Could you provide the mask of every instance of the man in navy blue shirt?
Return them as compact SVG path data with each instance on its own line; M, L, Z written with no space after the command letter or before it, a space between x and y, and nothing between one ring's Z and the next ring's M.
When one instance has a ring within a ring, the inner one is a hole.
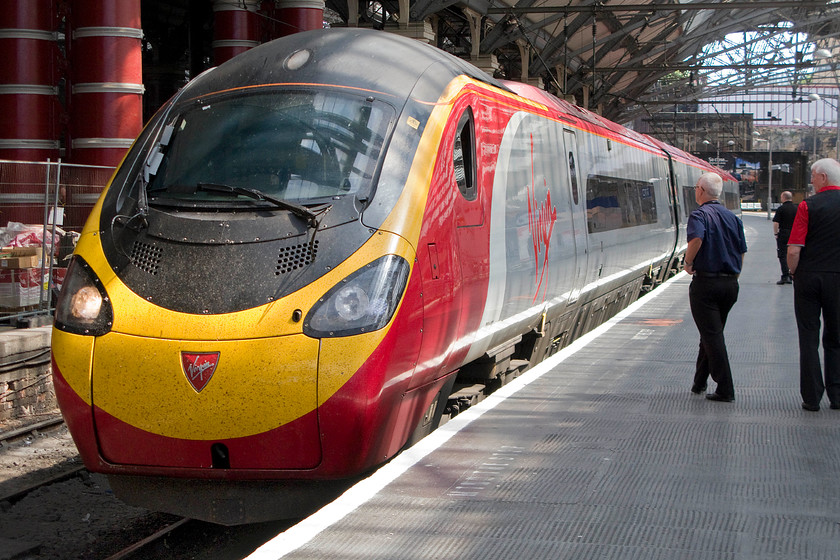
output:
M692 315L700 335L700 344L692 390L697 395L706 390L709 375L718 384L715 392L706 395L707 399L720 402L734 402L734 389L730 365L724 337L724 329L728 314L737 300L739 291L738 278L747 249L742 220L718 201L724 187L721 176L713 172L702 174L695 186L695 199L700 206L690 214L687 226L688 247L685 255L684 270L693 276L689 291L689 298Z

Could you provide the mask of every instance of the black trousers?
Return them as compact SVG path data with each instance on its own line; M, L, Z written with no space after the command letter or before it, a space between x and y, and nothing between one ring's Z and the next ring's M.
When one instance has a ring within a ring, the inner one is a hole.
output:
M796 274L794 282L794 306L799 338L800 362L800 390L803 402L818 406L825 391L831 403L840 405L840 273L800 271ZM822 339L824 359L824 379L820 363L819 346L820 342L821 316L823 325Z
M706 386L709 375L717 384L716 393L726 397L734 397L734 389L731 370L724 335L724 330L728 314L738 298L739 288L737 277L733 276L710 278L695 274L689 288L689 298L692 315L700 335L700 343L695 372L694 383L699 386Z
M787 245L790 235L790 230L780 230L778 237L776 238L777 246L777 255L780 265L782 277L790 277L790 271L787 262Z

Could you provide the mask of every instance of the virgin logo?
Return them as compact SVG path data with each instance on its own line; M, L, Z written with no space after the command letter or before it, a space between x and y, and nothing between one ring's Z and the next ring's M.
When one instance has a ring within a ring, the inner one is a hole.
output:
M540 203L537 201L534 180L533 135L531 141L531 184L528 189L528 209L529 229L531 234L534 252L535 264L535 274L536 292L532 301L536 301L542 289L544 299L547 291L547 284L542 288L546 273L548 266L548 255L552 231L557 218L557 209L551 202L551 193L544 178L543 182L546 189L546 196L544 201Z
M204 353L195 353L181 352L182 367L188 381L197 393L201 391L207 384L213 375L218 364L220 352Z

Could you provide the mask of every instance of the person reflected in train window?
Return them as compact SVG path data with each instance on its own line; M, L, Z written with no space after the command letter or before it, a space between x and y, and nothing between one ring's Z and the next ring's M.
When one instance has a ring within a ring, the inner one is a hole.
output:
M723 188L722 178L712 171L700 176L695 185L695 198L699 207L690 214L687 225L688 246L685 255L684 270L693 276L689 289L689 299L692 315L700 335L700 342L693 384L691 390L695 394L705 393L709 375L717 384L716 391L706 394L707 399L720 402L733 402L735 396L731 370L724 335L724 330L728 314L738 298L739 288L738 280L747 248L742 220L719 201Z
M772 221L777 244L777 255L781 269L781 279L775 283L779 285L788 284L792 284L792 280L787 261L787 246L797 209L797 205L792 202L793 197L791 191L785 191L781 193L781 199L782 203L776 210Z
M803 408L808 411L819 411L823 394L827 392L831 409L840 409L840 163L830 157L816 161L811 168L811 181L817 193L799 204L788 244L787 259L790 271L794 278L794 310L798 329L800 360L800 390ZM822 335L824 372L821 371L819 348L822 315Z

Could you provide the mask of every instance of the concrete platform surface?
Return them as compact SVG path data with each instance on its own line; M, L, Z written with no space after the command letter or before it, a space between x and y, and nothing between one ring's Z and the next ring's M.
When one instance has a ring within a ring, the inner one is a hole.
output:
M829 410L826 400L820 413L801 410L798 386L798 352L791 285L776 286L779 275L771 224L763 214L744 215L749 246L740 294L726 330L736 389L735 403L715 403L690 392L699 338L688 308L689 277L681 275L642 300L618 318L456 418L318 512L255 551L249 559L474 559L819 560L840 559L840 411Z

